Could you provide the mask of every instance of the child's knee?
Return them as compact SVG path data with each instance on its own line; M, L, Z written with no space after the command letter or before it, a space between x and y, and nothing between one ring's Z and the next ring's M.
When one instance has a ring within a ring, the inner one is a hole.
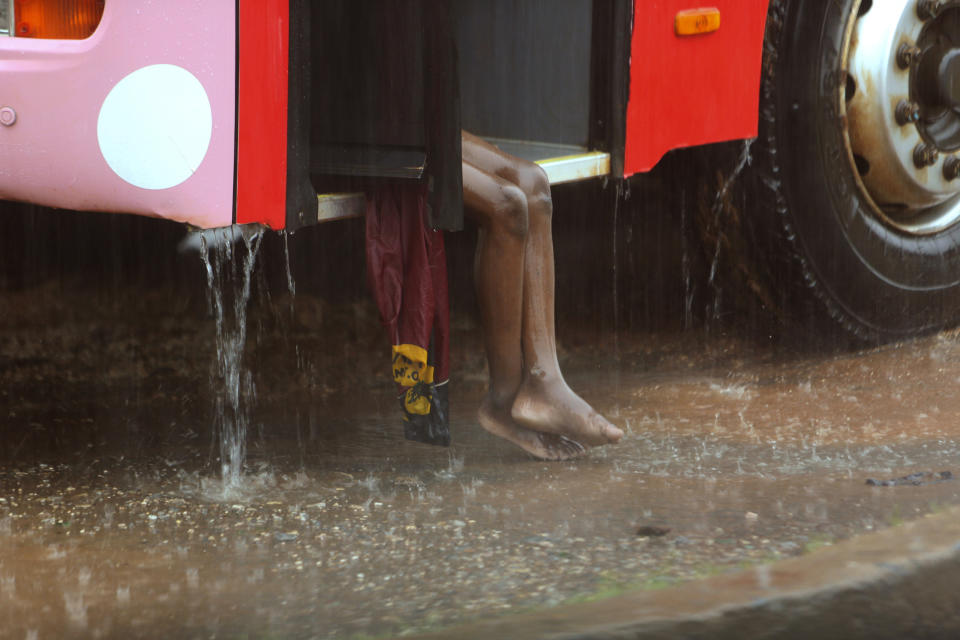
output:
M511 184L502 187L498 198L493 207L493 218L492 223L505 232L520 238L525 238L528 231L528 209L527 196L521 188Z
M536 215L550 218L552 214L552 203L550 181L544 169L535 163L526 163L521 170L520 181L521 186L527 197L527 203L531 216Z

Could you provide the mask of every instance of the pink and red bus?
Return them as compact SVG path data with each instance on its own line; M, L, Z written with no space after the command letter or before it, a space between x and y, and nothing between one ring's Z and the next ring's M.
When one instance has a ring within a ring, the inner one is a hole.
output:
M448 28L457 52L456 74L440 94L430 92L449 63L434 45L433 0L402 3L408 13L386 25L383 2L283 0L0 0L0 198L66 209L117 212L169 218L200 228L254 223L285 231L363 212L363 192L349 190L350 180L429 179L438 165L460 162L442 154L446 133L461 126L543 166L554 183L608 176L619 180L651 170L669 150L742 139L741 174L710 206L727 207L728 233L746 237L753 265L784 307L813 308L865 339L891 339L950 325L960 319L960 82L960 5L939 0L713 0L702 5L685 0L452 0ZM358 20L381 24L404 47L393 51L381 41L352 37L348 26ZM436 126L439 112L454 113L456 128ZM456 97L458 112L436 103L437 94ZM365 116L371 103L378 109L376 122Z

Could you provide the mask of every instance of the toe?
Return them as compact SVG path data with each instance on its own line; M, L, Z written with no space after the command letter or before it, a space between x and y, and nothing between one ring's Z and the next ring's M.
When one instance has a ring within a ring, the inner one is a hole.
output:
M539 455L535 454L538 458L546 460L561 460L565 458L565 454L562 441L557 436L550 434L536 433L535 439L539 445L538 449L542 452Z
M623 436L624 432L618 428L608 423L604 428L603 432L605 436L609 442L614 444L619 442Z
M560 436L561 443L566 454L566 459L576 458L584 454L586 450L586 447L576 441L563 436Z
M594 412L591 417L590 425L592 434L594 434L596 442L590 442L598 446L606 444L614 444L620 441L623 436L623 432L608 421L600 414Z
M539 456L544 459L555 460L555 461L568 460L581 456L586 450L584 446L577 442L563 436L552 434L538 433L537 436L547 456Z

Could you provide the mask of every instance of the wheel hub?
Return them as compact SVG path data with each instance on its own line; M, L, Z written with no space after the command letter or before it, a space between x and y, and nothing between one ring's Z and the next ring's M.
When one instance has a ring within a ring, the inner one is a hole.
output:
M844 98L849 151L865 191L874 204L878 214L885 222L912 234L936 233L960 220L960 153L960 144L960 0L941 2L926 0L861 0L859 12L854 14L846 67L847 77Z
M917 68L916 77L917 93L919 98L928 108L937 109L955 109L960 103L960 48L951 47L947 48L933 46L922 53Z
M955 7L944 10L926 24L920 35L917 46L921 53L911 75L911 94L920 107L919 127L923 136L942 151L953 152L960 149L960 71L960 8Z

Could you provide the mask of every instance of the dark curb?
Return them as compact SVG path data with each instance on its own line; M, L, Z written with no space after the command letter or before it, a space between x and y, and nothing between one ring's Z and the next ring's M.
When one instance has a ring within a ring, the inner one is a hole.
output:
M659 591L633 593L597 602L572 605L453 628L417 637L422 638L468 640L483 638L572 640L681 639L879 639L886 638L909 639L960 638L960 509L955 509L880 532L863 535L807 555Z

